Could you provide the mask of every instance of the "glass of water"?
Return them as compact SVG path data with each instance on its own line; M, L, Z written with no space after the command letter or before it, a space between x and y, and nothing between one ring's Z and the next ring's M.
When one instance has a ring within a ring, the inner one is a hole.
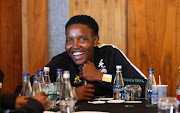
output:
M160 99L159 97L158 106L158 113L178 113L179 103L179 101L175 98L177 97L161 97Z
M49 102L50 108L55 108L56 106L57 92L57 88L56 83L50 83L52 84L48 84L45 88L44 86L43 91L44 91L47 98Z

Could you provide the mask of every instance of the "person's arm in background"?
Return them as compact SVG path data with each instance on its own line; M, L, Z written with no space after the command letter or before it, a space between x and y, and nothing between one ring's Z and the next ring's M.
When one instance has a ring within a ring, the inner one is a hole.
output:
M15 108L15 104L16 98L17 96L13 94L1 94L0 97L0 105L1 109L6 110L6 109L10 109L14 110Z
M37 94L32 98L28 99L28 100L25 104L20 107L19 106L20 103L17 101L18 97L16 100L16 113L41 113L45 110L48 110L49 109L49 105L48 101L45 96L45 93L43 92L41 92Z
M0 97L0 109L3 110L9 109L13 110L17 109L16 112L19 113L40 113L44 111L45 110L49 109L49 106L48 101L45 96L44 92L39 92L41 93L36 94L34 97L29 99L29 97L25 97L17 96L14 94L1 94Z

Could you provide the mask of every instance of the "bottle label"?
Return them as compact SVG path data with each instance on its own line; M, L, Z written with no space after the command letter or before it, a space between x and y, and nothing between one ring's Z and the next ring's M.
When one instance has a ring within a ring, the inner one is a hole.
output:
M147 94L147 98L151 98L152 96L152 92L148 92Z
M177 100L180 100L180 90L178 89L176 89L176 96Z
M177 100L179 100L180 102L179 98L180 100L180 95L176 95Z
M125 98L125 87L123 87L115 88L117 87L113 88L113 96L115 100L124 100Z
M62 113L75 113L73 112L74 110L74 102L71 100L67 101L63 100L60 100L60 109Z

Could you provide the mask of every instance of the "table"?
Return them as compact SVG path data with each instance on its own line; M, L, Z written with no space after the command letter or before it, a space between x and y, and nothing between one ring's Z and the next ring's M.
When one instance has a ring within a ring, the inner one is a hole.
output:
M131 103L113 103L97 104L91 104L87 102L89 101L81 101L76 104L78 107L79 108L75 111L100 111L112 113L157 113L158 111L157 106L155 107L145 107L145 103L143 100L143 103L136 103L138 104L133 103L129 104Z

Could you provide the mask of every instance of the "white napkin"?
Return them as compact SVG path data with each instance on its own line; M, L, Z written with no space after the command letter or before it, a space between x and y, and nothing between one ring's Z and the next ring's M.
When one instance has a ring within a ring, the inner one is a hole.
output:
M88 101L88 103L95 104L105 104L107 102L105 101Z
M107 103L123 103L125 101L123 100L111 100L107 101Z

